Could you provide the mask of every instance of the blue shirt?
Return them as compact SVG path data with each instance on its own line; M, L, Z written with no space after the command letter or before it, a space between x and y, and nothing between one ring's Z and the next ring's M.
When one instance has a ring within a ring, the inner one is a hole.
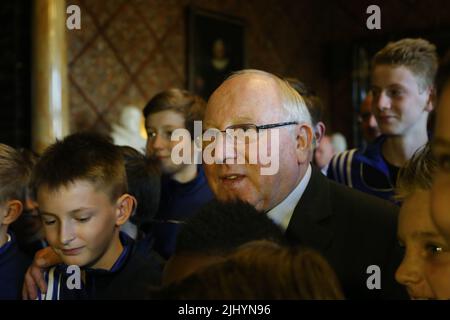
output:
M68 270L69 266L62 264L56 266L50 269L44 276L48 286L47 293L40 296L40 300L75 300L98 299L141 299L146 297L146 292L147 288L153 285L159 285L161 272L155 263L134 252L134 242L129 236L120 231L120 239L123 246L123 251L113 265L110 270L86 268L81 268L81 284L80 288L69 287L68 283L74 284L70 279L74 274L73 270Z
M197 174L196 178L189 182L185 183L180 183L167 176L162 176L161 199L159 210L156 216L156 222L153 230L154 242L154 250L167 259L172 255L175 249L176 242L176 238L182 223L195 214L201 206L213 199L213 194L209 188L203 168L200 164L197 168Z
M0 300L13 299L21 299L22 286L26 270L31 263L31 260L19 250L14 233L8 232L9 239L0 249Z
M354 149L345 151L334 156L330 163L327 174L330 179L361 191L395 203L394 197L395 179L393 179L393 173L389 169L389 165L384 158L382 154L381 147L387 136L379 136L373 143L369 144L363 149Z

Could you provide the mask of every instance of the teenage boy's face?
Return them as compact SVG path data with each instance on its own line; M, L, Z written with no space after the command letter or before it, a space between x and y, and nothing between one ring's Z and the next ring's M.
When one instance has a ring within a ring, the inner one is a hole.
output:
M118 237L119 217L119 210L116 204L112 202L106 193L96 190L92 184L86 181L76 181L67 186L63 186L54 191L50 191L44 186L39 188L37 196L47 241L61 258L65 264L70 265L86 266L101 269L109 269L117 258L117 245Z
M382 133L388 135L403 135L411 131L418 125L422 125L426 121L427 113L432 110L431 93L431 89L425 89L420 85L419 80L408 68L402 66L396 67L385 65L377 65L372 72L372 88L373 96L372 109Z
M165 174L174 174L183 168L183 164L174 164L171 159L172 149L181 142L177 141L171 141L172 132L177 129L185 128L185 119L180 113L169 110L163 111L148 115L145 122L148 136L146 151L147 149L147 155L157 158ZM190 141L186 141L189 145L186 147L191 148Z
M428 298L429 299L450 299L450 249L441 235L436 228L431 219L430 212L430 191L421 190L417 190L405 200L400 211L398 229L398 236L399 240L405 247L405 254L403 260L396 273L396 280L407 288L408 293L412 299Z

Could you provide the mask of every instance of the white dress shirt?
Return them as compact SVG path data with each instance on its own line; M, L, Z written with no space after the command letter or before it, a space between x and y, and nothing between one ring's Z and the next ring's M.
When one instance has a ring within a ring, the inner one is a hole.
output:
M311 176L312 169L310 163L306 172L304 176L296 187L290 193L285 199L276 206L267 212L267 216L285 232L292 217L293 213L305 190L310 180Z

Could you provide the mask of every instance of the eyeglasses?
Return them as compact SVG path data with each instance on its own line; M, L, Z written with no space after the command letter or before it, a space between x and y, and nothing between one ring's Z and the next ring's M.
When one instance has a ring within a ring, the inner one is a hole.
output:
M296 121L286 122L261 125L249 124L238 124L227 127L225 130L220 130L216 128L211 128L203 132L203 136L196 137L195 141L198 147L202 146L203 149L213 142L209 138L219 139L217 138L225 132L226 137L232 140L233 142L236 137L238 144L248 144L256 141L258 137L258 133L262 130L299 124ZM207 137L207 140L203 139Z

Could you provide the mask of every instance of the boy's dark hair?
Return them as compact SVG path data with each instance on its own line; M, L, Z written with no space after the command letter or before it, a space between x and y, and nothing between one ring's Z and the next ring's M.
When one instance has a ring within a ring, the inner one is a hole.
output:
M124 158L129 193L137 199L137 207L134 214L129 220L135 223L139 228L144 225L149 225L158 211L160 196L161 175L158 164L154 161L146 157L134 148L127 146L119 146Z
M9 146L4 144L0 144L0 203L3 203L9 200L18 200L24 203L26 195L26 190L30 181L32 170L32 164L28 161L25 158L20 152Z
M146 118L150 115L163 111L172 111L180 113L185 118L185 127L190 133L193 140L194 138L194 121L202 121L206 107L206 102L200 97L184 90L174 88L159 93L152 98L146 105L143 110L144 117Z
M196 253L211 255L225 255L231 252L241 245L254 240L270 240L281 244L285 242L284 236L281 230L267 217L265 213L257 211L253 206L245 202L239 201L224 203L217 200L213 200L201 208L198 213L191 218L182 226L178 235L176 243L175 254Z
M89 133L77 133L68 136L61 141L58 141L46 149L36 165L33 174L32 184L36 191L42 186L47 187L50 191L54 191L61 187L79 180L84 180L90 182L96 189L104 191L112 202L121 195L127 192L127 182L123 157L119 149L106 138L97 134Z
M390 42L382 49L376 53L372 60L372 69L378 65L405 66L416 76L420 78L420 89L423 90L428 87L433 86L438 66L438 59L435 45L424 39L419 38L415 39L406 38L395 42Z
M308 110L311 116L312 124L315 127L319 121L323 121L323 111L324 109L323 104L319 96L312 90L299 80L295 78L284 78L301 96L304 100Z

